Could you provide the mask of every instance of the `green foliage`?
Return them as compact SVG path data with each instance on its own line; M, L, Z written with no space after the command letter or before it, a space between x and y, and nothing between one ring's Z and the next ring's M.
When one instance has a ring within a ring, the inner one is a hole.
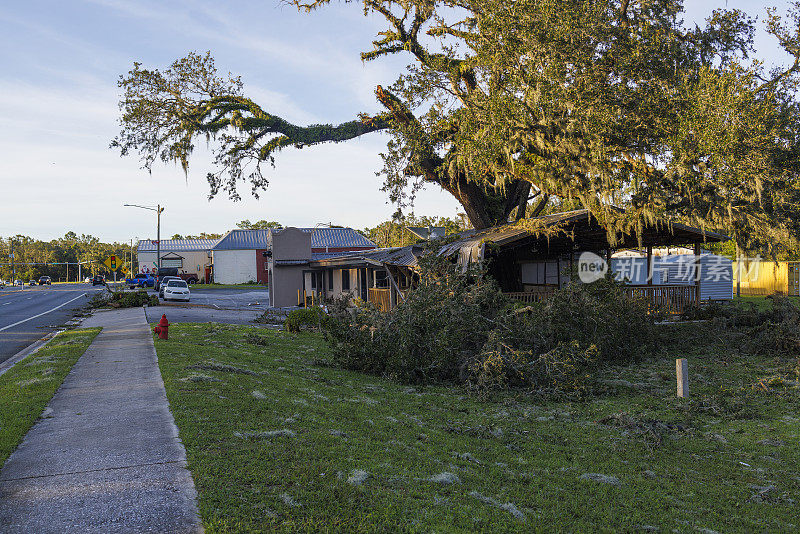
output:
M415 216L414 214L406 215L400 213L391 220L383 222L372 228L365 228L361 233L381 247L401 247L418 242L422 240L405 228L411 227L445 227L445 235L452 235L469 228L469 223L463 213L454 218L442 217Z
M122 243L104 243L94 236L83 234L79 236L73 232L67 232L63 237L47 242L23 235L17 235L6 238L0 237L0 278L11 279L12 273L10 252L14 253L15 277L26 282L32 279L38 280L41 276L50 276L54 282L65 281L69 274L69 281L76 281L78 277L77 265L67 266L63 263L87 262L82 265L82 277L108 273L102 263L109 255L116 255L124 261L121 266L128 267L131 250L130 244ZM22 265L32 263L37 265Z
M284 227L281 223L274 221L259 220L259 221L253 223L246 219L236 224L237 228L244 229L280 229Z
M159 306L159 300L157 296L148 294L147 291L141 289L133 292L125 291L115 291L110 293L104 292L96 293L89 302L89 306L94 308L108 306L114 308L121 308L140 307L144 305L155 306Z
M284 329L288 332L299 332L302 330L319 328L325 320L325 313L320 307L315 306L310 308L303 308L291 311L287 316L284 325Z
M626 0L485 0L480 2L361 0L364 16L382 16L386 23L362 58L366 61L400 53L413 61L392 88L376 87L374 92L385 112L336 125L296 126L266 111L244 95L240 78L218 75L211 55L191 54L162 71L145 69L139 64L118 82L123 90L121 132L113 144L124 154L137 151L148 169L157 160L181 162L185 170L196 139L215 140L217 172L208 175L212 196L222 189L238 199L237 182L250 182L254 193L268 184L259 167L281 149L348 140L378 130L388 130L391 137L384 155L384 190L399 208L413 203L416 192L426 183L437 184L459 201L474 228L483 228L526 216L530 199L536 201L534 213L553 203L586 207L606 227L612 243L620 232L631 232L662 217L731 233L743 249L779 249L795 242L800 230L797 150L800 35L796 22L800 7L793 5L785 21L773 10L766 15L764 30L796 61L787 69L750 61L757 21L737 9L716 9L703 26L685 26L681 0L630 2ZM289 2L307 11L329 3L325 0ZM626 207L624 216L610 205Z
M408 293L406 300L389 313L364 308L354 316L336 314L323 326L332 346L333 362L343 367L396 378L405 382L427 384L441 382L463 383L478 389L522 386L538 389L584 390L588 370L599 364L628 362L652 351L655 337L653 319L643 302L626 297L614 281L606 280L587 285L574 283L544 303L519 309L508 300L480 266L464 272L438 258L428 257L421 260L422 270L419 286Z
M590 372L596 370L598 349L595 344L583 349L577 340L567 344L560 344L546 353L538 354L531 350L516 350L505 345L495 350L484 351L468 367L467 386L480 392L513 388L525 388L540 391L561 391L583 393L591 380Z

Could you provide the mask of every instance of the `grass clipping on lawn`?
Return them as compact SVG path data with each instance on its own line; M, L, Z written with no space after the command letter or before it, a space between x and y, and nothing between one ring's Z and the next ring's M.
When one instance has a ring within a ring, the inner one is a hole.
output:
M0 376L0 466L4 463L39 417L75 363L86 350L101 329L93 329L72 330L60 333L44 347L34 354L18 363L4 374Z
M782 363L778 359L737 354L700 325L675 325L673 350L690 359L692 398L688 401L675 399L674 354L606 370L591 402L545 399L516 392L500 392L484 400L457 386L410 387L390 380L329 366L329 350L319 334L303 332L296 334L242 326L178 324L171 328L169 341L155 341L167 393L198 492L200 513L207 532L268 531L417 532L655 530L785 531L798 529L797 501L800 497L800 404L796 387L765 392L749 387L759 376L770 376ZM257 334L262 343L247 343L247 334ZM199 369L212 380L195 380Z

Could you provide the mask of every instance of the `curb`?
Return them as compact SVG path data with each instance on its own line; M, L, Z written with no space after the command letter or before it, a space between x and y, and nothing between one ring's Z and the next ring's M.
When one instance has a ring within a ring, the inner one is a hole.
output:
M65 331L65 328L51 333L45 336L9 358L0 364L0 376L1 376L18 363L28 357L34 354L39 350L46 345L57 335Z

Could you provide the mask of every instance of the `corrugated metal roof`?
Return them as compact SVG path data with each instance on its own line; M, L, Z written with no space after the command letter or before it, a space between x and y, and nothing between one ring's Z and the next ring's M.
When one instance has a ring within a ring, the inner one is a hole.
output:
M213 248L214 251L227 250L245 250L268 249L268 237L271 230L267 229L261 230L231 230L226 233Z
M168 240L161 240L161 252L170 251L182 252L203 251L211 250L217 243L220 239L170 239ZM139 240L137 247L137 252L157 252L157 245L155 240Z
M374 243L356 231L351 228L300 228L304 232L312 234L312 248L345 248L376 247ZM216 251L223 250L237 250L264 249L268 248L268 237L271 229L262 230L232 230L226 233L212 249Z
M398 247L378 249L351 253L344 253L335 257L317 259L317 267L332 267L340 265L349 265L366 263L379 264L387 264L397 266L413 267L417 265L417 256L423 249L417 245L411 245L404 247Z
M351 228L329 228L322 227L318 228L303 228L303 232L312 232L312 248L322 248L327 247L331 248L358 247L376 247L376 244L358 232Z

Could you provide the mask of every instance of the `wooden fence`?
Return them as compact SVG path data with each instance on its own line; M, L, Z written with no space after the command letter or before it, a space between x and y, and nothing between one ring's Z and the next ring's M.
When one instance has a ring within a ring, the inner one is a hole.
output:
M632 285L623 287L623 291L629 296L641 296L648 301L653 309L659 309L674 314L680 314L688 307L695 304L696 290L695 285ZM557 289L549 288L539 288L535 291L515 292L503 293L508 297L526 303L541 302L553 294Z
M390 307L390 289L386 288L368 288L368 301L375 303L378 308L382 311L389 311Z

